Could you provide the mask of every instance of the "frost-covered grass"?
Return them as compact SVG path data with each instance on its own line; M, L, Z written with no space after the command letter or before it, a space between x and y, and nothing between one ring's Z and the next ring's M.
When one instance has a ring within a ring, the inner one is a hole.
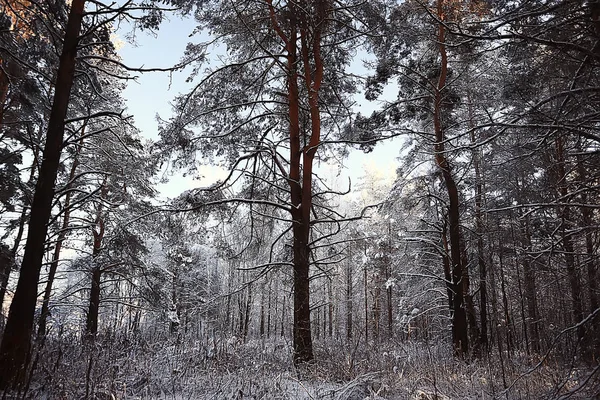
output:
M461 361L454 358L448 345L414 342L344 343L333 340L317 341L315 345L315 362L297 371L292 365L290 344L283 339L253 340L243 343L237 339L206 338L202 341L184 341L171 338L160 340L135 340L107 339L84 345L76 338L48 341L40 354L26 399L84 399L126 399L330 399L334 400L391 399L525 399L592 398L599 395L600 382L597 367L567 366L549 357L535 369L540 359L531 359L522 355L504 356L503 369L497 356ZM583 390L576 389L584 383Z

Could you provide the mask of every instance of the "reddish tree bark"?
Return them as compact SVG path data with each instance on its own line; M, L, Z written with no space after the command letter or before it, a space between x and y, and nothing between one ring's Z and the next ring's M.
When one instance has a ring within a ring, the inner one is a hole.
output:
M288 177L290 192L293 241L293 290L294 294L293 323L294 364L297 365L314 359L311 331L309 274L310 270L310 245L313 167L314 159L320 142L321 124L318 96L323 76L323 65L320 52L321 34L325 21L326 11L325 1L317 1L314 11L298 8L292 3L288 4L287 35L283 30L278 21L272 1L268 1L272 26L285 45L287 56L286 70L288 77L288 107L290 154L290 167ZM300 128L300 96L299 83L302 78L305 82L311 126L309 138L305 137ZM302 76L297 69L300 61L304 68ZM301 140L304 136L305 141L304 146Z
M464 301L463 280L464 272L461 257L461 245L460 222L458 189L451 172L451 168L445 154L445 137L442 116L443 99L447 81L448 61L445 42L446 30L444 23L439 23L437 35L440 58L440 71L437 84L434 91L434 106L435 160L438 167L441 171L448 195L449 202L448 211L449 234L453 297L452 338L456 353L460 355L468 354L468 334L466 313ZM445 4L444 0L437 0L437 16L443 22L445 13L444 8Z

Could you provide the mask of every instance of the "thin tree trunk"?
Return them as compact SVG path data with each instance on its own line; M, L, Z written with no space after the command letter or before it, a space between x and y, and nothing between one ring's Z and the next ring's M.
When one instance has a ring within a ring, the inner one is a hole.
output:
M483 179L481 169L481 160L479 148L473 147L472 154L473 166L475 174L475 228L477 247L477 258L479 277L480 311L480 334L478 342L480 347L483 352L487 351L488 341L488 322L487 299L487 271L484 252L485 251L483 238L484 232L484 225L482 207L483 209ZM475 126L473 112L473 106L470 91L468 97L469 128L471 129L471 144L475 145L476 141L475 132Z
M4 297L8 283L10 272L13 268L14 260L13 254L9 248L9 247L3 244L0 244L0 323L3 319L3 310L2 306Z
M367 265L365 262L364 269L364 305L365 327L365 342L368 342L369 333L368 326L368 319L369 321L368 314L368 290L367 269Z
M467 267L468 263L466 250L462 247L461 251L462 255L463 275L462 284L464 296L465 310L466 310L470 342L474 344L472 348L473 355L480 356L479 340L480 332L477 323L476 314L474 304L473 297L470 293L470 279Z
M373 305L373 309L374 337L378 340L380 336L381 320L381 286L382 282L381 281L381 277L379 272L377 272L375 278L374 298Z
M328 308L328 334L330 338L333 336L333 329L334 309L333 286L332 279L328 279L328 297L329 301Z
M506 289L504 269L502 251L502 246L499 242L499 269L501 284L502 300L503 304L504 314L504 321L506 332L507 350L510 356L512 352L513 346L513 339L511 317Z
M46 334L47 322L47 318L49 314L49 305L52 288L60 259L60 255L63 243L66 238L69 225L71 212L70 207L72 192L67 190L64 203L63 222L58 235L51 264L49 269L40 316L38 323L37 339L42 339ZM83 137L85 133L85 123L81 133L81 138L76 148L68 179L68 182L71 183L75 177L76 171L79 163L78 158L83 145Z
M233 319L231 316L231 303L232 293L231 295L232 289L232 274L231 270L228 276L228 277L226 303L226 313L225 317L224 326L225 331L229 330L229 333L233 334L233 329L231 326L231 320Z
M282 314L281 318L280 331L280 337L285 337L285 319L286 301L286 297L284 294L283 298L282 309L281 314Z
M102 270L100 265L96 265L96 260L101 250L102 242L104 235L103 219L98 220L99 226L99 232L94 231L94 240L92 256L92 261L94 265L92 270L90 295L88 311L86 321L86 334L89 338L93 338L96 336L98 329L98 321L100 300L101 286Z
M388 338L393 338L393 297L391 280L392 258L392 243L391 226L391 222L392 221L388 220L388 253L387 258L385 262L385 276L386 296L387 316L388 334Z
M270 338L271 334L271 323L272 303L272 292L271 287L272 283L272 279L269 279L268 290L268 299L267 320L267 337Z
M105 232L104 217L104 207L103 202L108 193L108 185L107 187L108 175L104 179L100 189L100 197L96 212L96 218L92 230L93 238L92 261L93 265L92 270L90 295L88 311L86 321L86 335L90 338L94 339L97 333L101 290L102 266L98 264L98 257L101 250Z
M170 312L171 312L169 327L170 334L175 335L178 331L180 326L179 315L179 298L178 294L179 280L179 265L175 260L172 277L171 288L171 303L172 303ZM177 319L174 318L177 317Z
M31 200L29 197L24 198L24 202L19 219L19 224L16 236L11 249L12 264L9 269L4 270L0 269L0 311L3 306L11 271L15 263L17 253L22 240L25 227L27 220L27 214ZM35 179L36 172L39 168L39 147L35 145L34 150L33 159L31 169L28 180L28 185L32 185ZM41 128L39 134L41 136Z
M572 311L575 324L580 323L583 319L583 305L581 285L574 256L574 250L573 239L568 230L572 225L571 216L571 211L569 206L560 206L558 212L561 219L561 230L563 247L565 251L564 255L569 283L571 291ZM562 199L566 199L568 194L566 164L564 153L564 145L561 137L557 137L555 141L556 149L556 161L558 192ZM584 326L580 325L577 330L577 335L579 340L583 339L585 331Z
M498 319L498 303L496 287L497 287L496 275L493 267L494 253L494 242L488 230L487 238L489 245L488 263L489 269L489 280L491 291L491 312L490 316L492 320L490 325L489 334L489 345L487 349L488 354L491 354L491 346L494 342L494 336L500 338L501 336L498 331L499 322Z
M587 276L589 301L590 305L589 310L590 314L599 308L596 255L594 249L594 239L593 218L592 209L587 206L588 202L588 193L584 190L581 194L581 202L583 206L581 208L583 226L585 230L586 253L585 260ZM600 318L596 317L592 322L593 332L589 337L593 337L593 350L596 357L600 354ZM586 170L579 150L577 158L577 165L580 183L584 184L588 181Z
M523 234L525 255L524 253L522 262L524 273L525 296L527 304L529 335L530 343L531 341L532 351L537 352L541 351L540 350L539 319L537 301L537 289L535 271L531 264L530 258L526 251L531 250L531 238L529 230L529 220L527 216L524 220Z
M44 251L44 247L52 206L55 185L63 142L64 127L74 76L77 47L84 9L85 0L72 0L64 38L63 48L60 58L53 103L49 123L43 158L33 200L28 233L20 275L0 347L0 390L16 386L25 382L25 373L30 357L30 343L34 322L34 315L37 298L37 289Z
M247 297L245 307L242 334L244 342L246 342L249 330L250 317L252 300L252 287L251 283L248 283L247 288Z
M454 313L454 304L452 280L452 276L450 262L450 251L447 236L447 220L444 215L444 220L441 234L442 244L444 251L444 253L442 257L442 261L446 286L450 315L452 317Z
M9 85L10 81L6 73L6 67L4 62L0 58L0 126L3 122L4 113L6 105L7 96L9 91Z
M265 285L264 282L261 289L260 312L260 324L259 333L262 338L265 334L266 332L265 325L265 321L266 317L265 312Z
M346 330L346 337L349 342L352 338L353 334L353 287L352 264L352 252L350 248L350 256L346 266Z

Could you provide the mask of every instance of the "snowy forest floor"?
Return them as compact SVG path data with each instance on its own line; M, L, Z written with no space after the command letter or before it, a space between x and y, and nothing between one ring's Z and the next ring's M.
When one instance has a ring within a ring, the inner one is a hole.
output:
M501 363L497 354L485 358L460 361L453 357L449 345L421 343L413 341L366 344L363 339L351 345L331 340L315 342L316 361L299 372L291 364L291 345L282 339L254 340L243 343L237 339L200 341L187 343L174 338L159 340L136 340L98 339L95 344L82 346L79 340L64 338L59 341L48 341L33 357L34 370L26 394L4 398L49 399L174 399L321 399L344 400L381 399L552 399L591 399L600 396L600 379L597 366L584 366L556 361L553 356L533 358L518 354L504 355Z

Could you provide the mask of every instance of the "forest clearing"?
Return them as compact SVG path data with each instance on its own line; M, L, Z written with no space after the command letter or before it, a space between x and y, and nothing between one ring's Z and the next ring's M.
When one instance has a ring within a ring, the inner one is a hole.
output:
M347 399L600 399L599 211L600 187L600 0L347 0L0 0L0 391L3 399Z

